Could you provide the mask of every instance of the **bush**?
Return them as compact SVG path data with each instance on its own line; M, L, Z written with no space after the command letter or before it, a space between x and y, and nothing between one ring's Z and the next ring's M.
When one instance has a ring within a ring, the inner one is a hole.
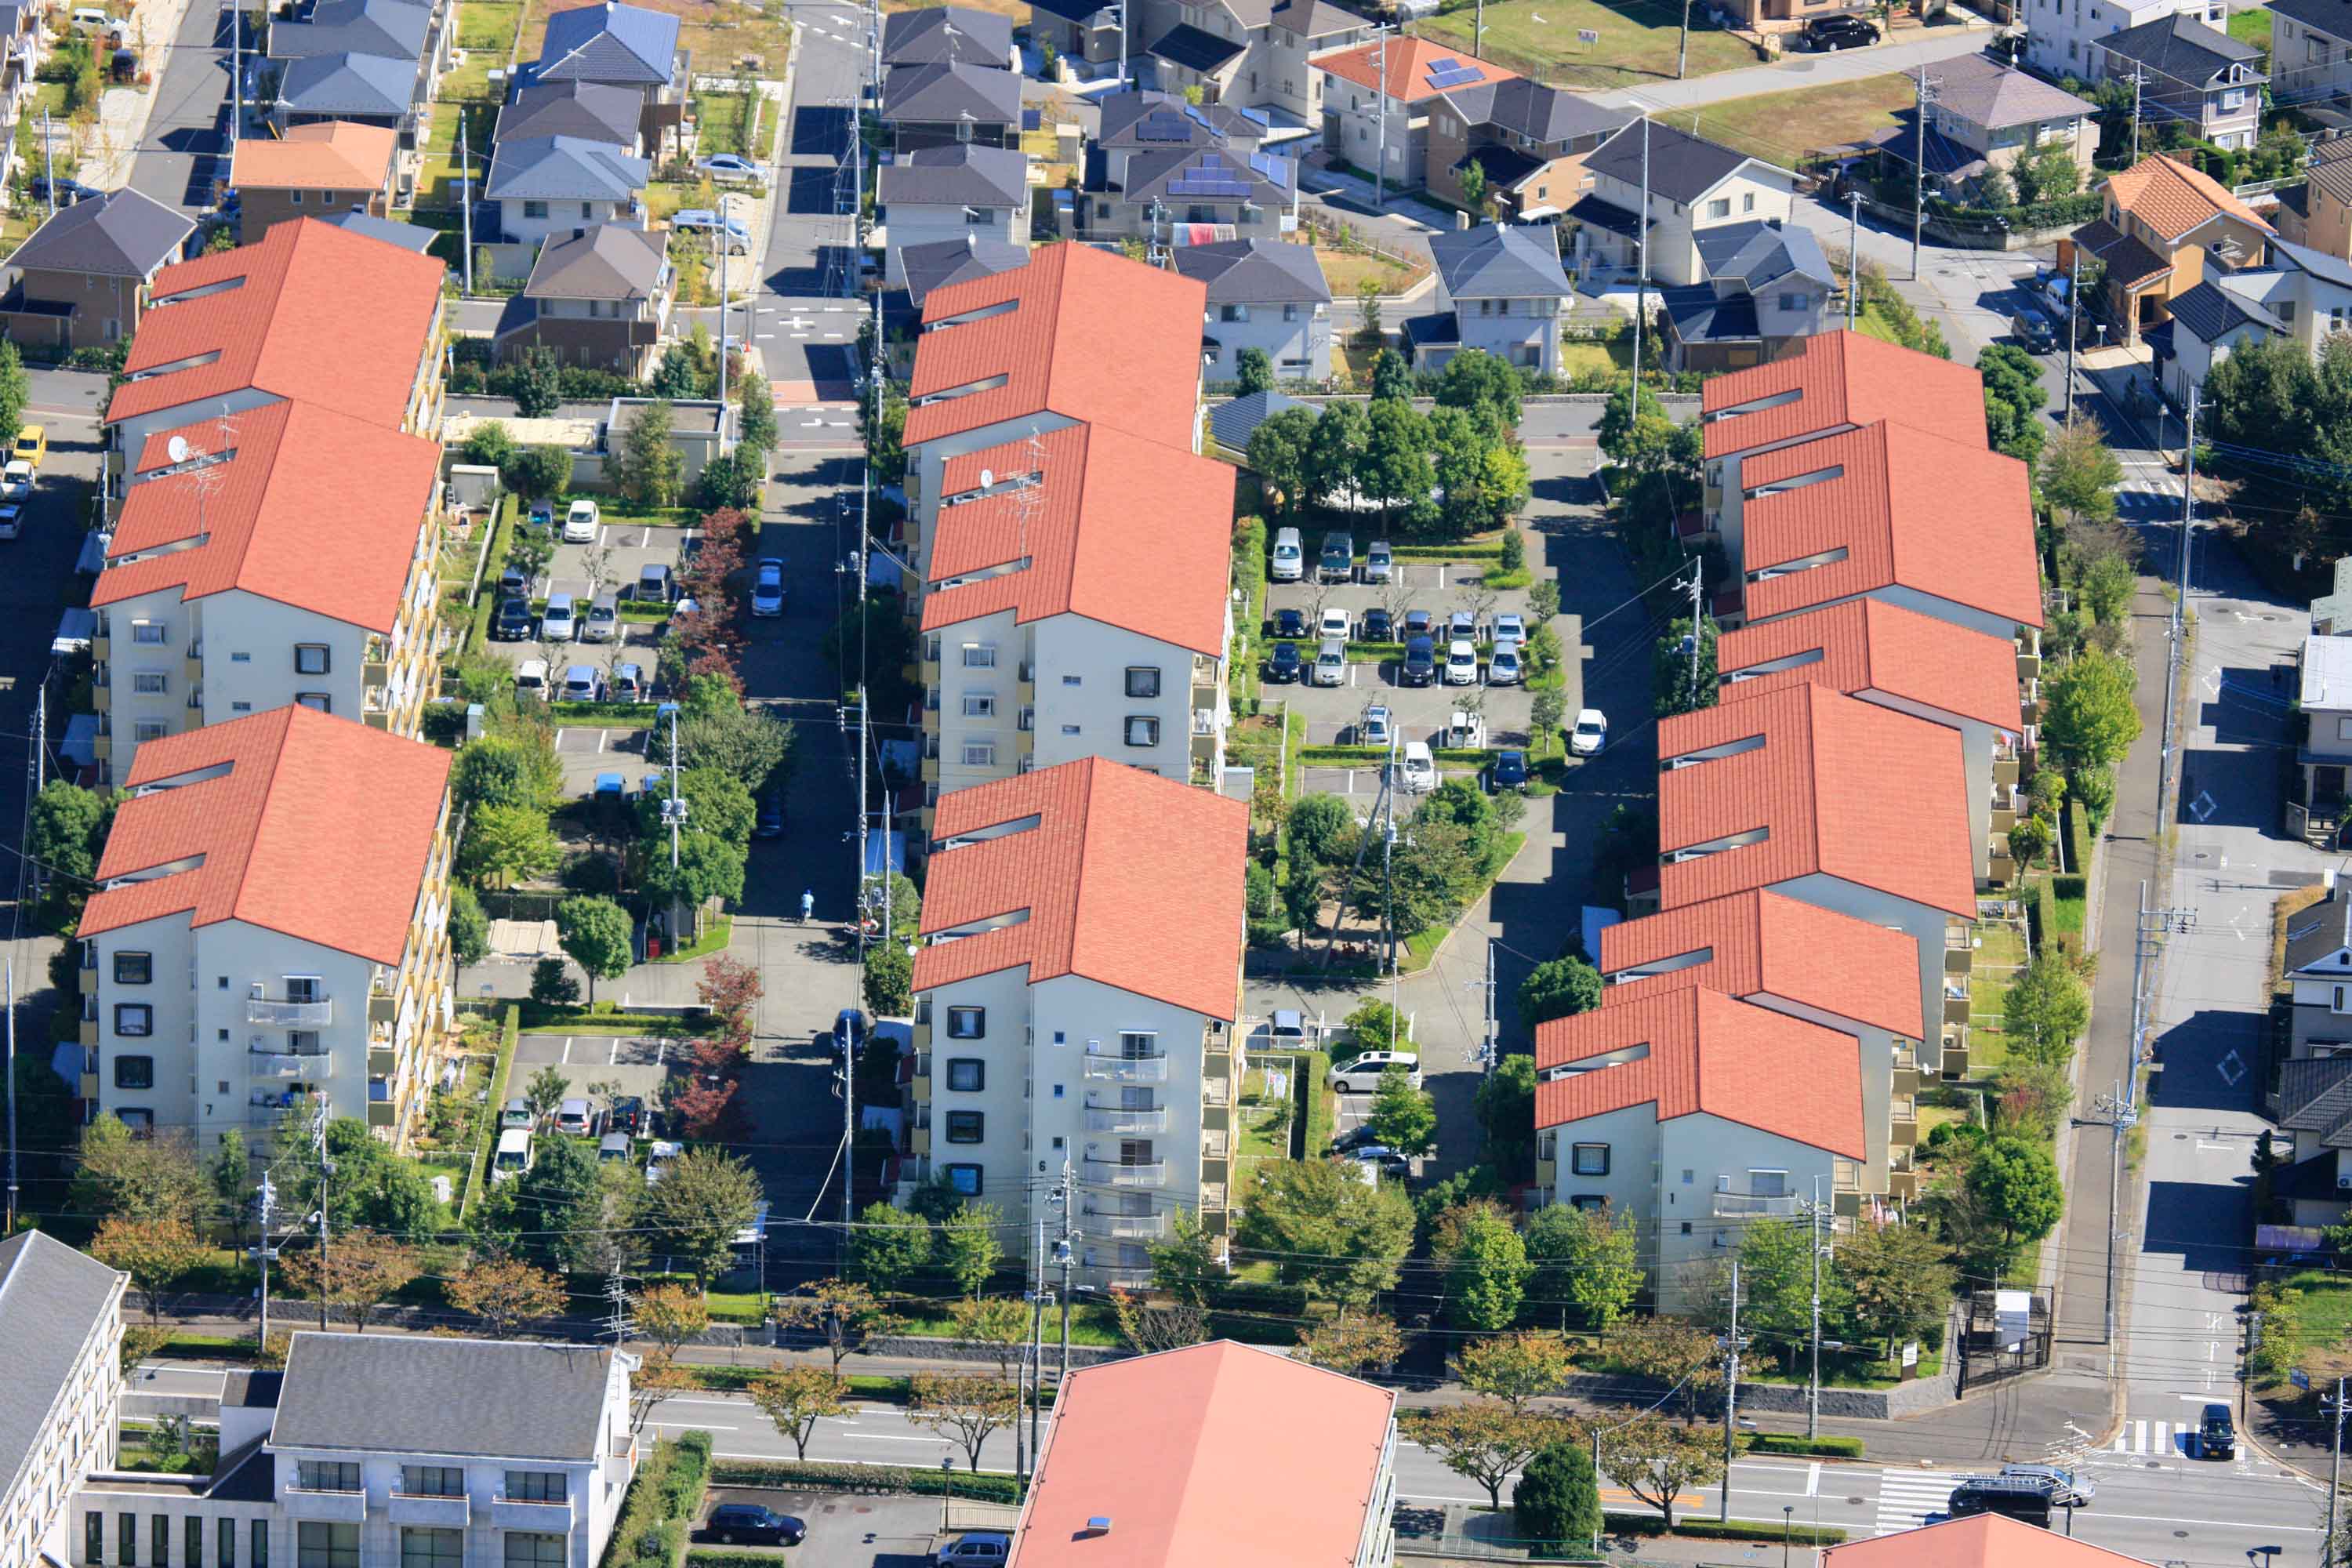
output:
M604 1568L677 1568L683 1555L688 1529L699 1511L709 1479L711 1438L705 1431L689 1431L678 1438L657 1443L632 1482L604 1554Z
M1679 1538L1780 1542L1785 1526L1757 1521L1698 1520L1680 1517L1673 1533ZM1663 1520L1654 1515L1637 1515L1612 1512L1605 1515L1607 1533L1654 1537L1665 1535ZM1836 1527L1806 1525L1790 1528L1786 1538L1792 1543L1809 1546L1842 1544L1847 1532Z
M1864 1441L1858 1437L1829 1436L1809 1439L1795 1435L1764 1434L1753 1437L1748 1444L1748 1452L1860 1459L1864 1456Z
M1022 1488L1015 1477L957 1472L943 1481L943 1472L938 1469L784 1460L753 1462L730 1459L719 1463L710 1479L721 1486L895 1492L938 1496L951 1488L954 1497L979 1501L1015 1503L1021 1500Z

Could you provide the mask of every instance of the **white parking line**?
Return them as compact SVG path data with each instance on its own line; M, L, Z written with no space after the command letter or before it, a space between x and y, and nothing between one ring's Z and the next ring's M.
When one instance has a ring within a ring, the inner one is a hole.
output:
M564 1065L569 1065L569 1053L572 1044L572 1037L566 1036L558 1060Z
M617 1065L617 1054L619 1037L613 1037L611 1047L608 1052L608 1067Z

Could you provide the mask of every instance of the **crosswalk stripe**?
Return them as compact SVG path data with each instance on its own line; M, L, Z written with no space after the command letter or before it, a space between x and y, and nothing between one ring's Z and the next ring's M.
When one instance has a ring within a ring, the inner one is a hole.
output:
M1887 1470L1881 1473L1879 1504L1874 1524L1880 1534L1912 1529L1923 1524L1928 1516L1946 1511L1951 1492L1962 1478L1958 1472Z

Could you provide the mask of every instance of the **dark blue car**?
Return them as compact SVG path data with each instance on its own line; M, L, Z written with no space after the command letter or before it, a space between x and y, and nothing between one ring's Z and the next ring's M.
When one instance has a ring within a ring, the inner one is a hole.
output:
M1526 752L1518 750L1504 750L1497 752L1492 766L1492 783L1495 790L1525 786L1528 774Z
M1278 683L1296 682L1301 676L1302 661L1297 645L1290 642L1278 642L1271 649L1266 670L1266 679Z

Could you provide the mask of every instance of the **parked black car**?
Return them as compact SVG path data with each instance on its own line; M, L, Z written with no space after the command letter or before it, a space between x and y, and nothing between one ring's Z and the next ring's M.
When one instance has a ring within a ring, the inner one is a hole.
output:
M1866 47L1877 42L1881 36L1877 27L1859 16L1814 17L1805 24L1802 34L1806 49L1815 52L1834 52L1841 49Z
M1293 683L1301 677L1302 662L1297 646L1291 642L1280 642L1274 645L1269 657L1265 675L1267 680L1277 683Z
M786 824L785 805L781 789L772 788L759 799L753 837L762 839L772 839L783 836Z
M2057 342L2055 328L2047 315L2034 307L2022 307L2012 315L2010 325L2011 333L2029 353L2044 353L2053 352Z
M2236 1443L2233 1421L2230 1406L2222 1402L2204 1405L2198 1433L2198 1450L2200 1458L2227 1459L2234 1457Z
M500 600L495 611L490 634L494 640L506 641L528 640L532 633L533 617L529 600L519 597L510 597Z
M1427 686L1434 680L1436 669L1433 639L1425 636L1418 636L1408 640L1399 674L1402 684L1415 687Z
M100 194L97 189L70 179L60 178L54 181L55 198L58 205L69 205L81 200L96 197ZM52 182L46 177L37 175L30 182L29 194L33 200L45 202L49 199Z
M1503 750L1496 752L1491 767L1491 784L1495 790L1524 786L1528 781L1527 752L1519 750Z
M806 1527L803 1521L755 1504L726 1503L713 1508L706 1525L706 1533L722 1543L750 1542L798 1547L805 1538Z
M1274 617L1274 632L1276 637L1282 638L1304 638L1307 634L1308 629L1303 610L1292 606L1276 609Z
M643 1099L632 1096L622 1096L613 1100L608 1111L608 1131L635 1137L650 1135L650 1126Z
M1383 608L1372 607L1363 611L1360 631L1361 640L1370 642L1386 642L1395 640L1394 624L1390 612Z

